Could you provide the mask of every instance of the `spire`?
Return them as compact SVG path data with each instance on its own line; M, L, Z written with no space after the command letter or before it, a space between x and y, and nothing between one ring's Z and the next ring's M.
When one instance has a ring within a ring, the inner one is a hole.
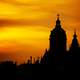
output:
M76 30L74 30L73 41L72 39L71 49L75 49L79 47L78 38L77 40Z
M74 31L74 33L73 37L76 38L77 38L76 32L76 28Z
M59 27L57 28L61 27L60 23L61 23L59 19L59 16L61 15L57 14L57 16L56 27Z
M57 20L59 20L59 16L61 15L57 14Z

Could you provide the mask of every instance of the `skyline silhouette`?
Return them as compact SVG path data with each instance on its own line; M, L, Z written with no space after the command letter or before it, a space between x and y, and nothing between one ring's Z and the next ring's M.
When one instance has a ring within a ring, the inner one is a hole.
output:
M49 47L48 51L47 48L43 56L42 57L38 57L36 60L34 57L34 61L33 63L33 58L31 55L30 58L26 61L28 62L18 65L17 66L17 62L9 61L5 61L0 63L0 73L1 75L0 80L4 80L6 76L6 79L9 80L32 80L40 77L41 80L43 77L43 75L45 78L49 78L47 77L49 76L44 76L45 73L45 75L53 75L51 78L54 79L55 76L52 74L54 73L56 75L55 73L57 73L57 77L58 76L58 72L63 73L64 73L66 69L67 69L69 68L64 68L64 65L80 65L80 48L79 43L77 37L76 31L75 29L74 33L71 46L70 47L68 51L67 48L67 44L66 46L67 42L66 31L62 28L60 19L59 18L59 14L57 17L55 28L52 29L50 33L49 43ZM41 65L43 66L40 66ZM70 66L69 67L70 69ZM5 77L2 77L3 76Z
M76 56L77 56L79 60L80 56L79 54L80 50L80 45L77 38L76 30L74 28L74 33L71 45L70 46L69 50L67 50L67 38L66 31L62 28L61 23L59 16L61 15L57 14L57 18L55 27L51 30L49 41L49 47L47 51L47 48L43 56L39 57L33 59L33 56L29 56L31 57L27 59L29 60L26 59L26 62L23 63L28 64L55 64L62 63L63 65L64 61L64 57L66 59L68 59L68 57L72 59L73 58ZM14 63L17 63L15 60ZM8 61L10 61L9 59ZM2 62L4 62L3 60ZM73 61L72 63L74 63ZM78 62L79 64L79 61Z
M77 55L75 54L77 51L78 55L80 54L78 53L80 48L80 45L77 38L76 29L74 29L74 33L71 45L70 46L68 51L67 48L67 36L66 31L62 28L61 23L59 16L61 15L57 14L57 18L55 27L51 30L50 34L49 43L49 47L47 51L47 48L44 54L43 52L43 56L40 57L40 56L36 58L33 59L33 56L29 56L31 57L27 59L29 60L26 59L27 61L23 63L27 64L25 63L32 64L37 63L35 64L42 62L45 58L46 60L46 58L50 60L49 62L51 63L56 60L53 59L55 58L56 59L63 58L64 60L64 55L69 55L67 54L73 55ZM14 62L18 63L15 61L14 61ZM4 62L3 60L2 62Z
M40 80L44 80L48 79L51 80L64 78L64 75L66 79L67 78L69 74L69 77L73 77L70 75L80 72L79 69L80 69L79 64L80 66L80 0L0 0L0 80Z
M39 57L43 56L44 53L46 48L48 49L49 47L49 38L50 30L52 30L55 26L56 18L56 14L59 13L60 13L60 19L62 23L61 22L62 27L66 32L67 36L67 40L68 50L71 44L74 33L74 29L76 29L76 32L79 43L80 41L80 10L79 6L80 0L66 0L68 1L60 0L26 0L0 0L0 61L10 60L15 61L17 61L19 65L20 64L24 63L26 61L26 57L27 59L31 56L33 56L33 59Z

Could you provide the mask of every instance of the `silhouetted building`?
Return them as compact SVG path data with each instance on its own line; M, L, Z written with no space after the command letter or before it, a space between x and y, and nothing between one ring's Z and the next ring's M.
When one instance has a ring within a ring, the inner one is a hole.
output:
M48 62L46 63L54 64L52 63L57 63L55 64L60 63L61 63L61 59L65 58L64 57L64 53L66 52L66 42L67 38L66 37L66 33L61 26L61 21L59 19L59 15L58 13L57 17L58 15L55 28L51 31L50 37L49 41L50 39L50 44L49 51L46 51L44 56L44 60Z
M46 49L44 54L42 58L41 59L41 64L49 64L50 63L49 60L49 55L50 57L49 53L50 52L46 50L48 49Z
M72 60L72 64L80 64L80 50L79 43L77 38L76 31L74 33L72 42L70 47L69 54L70 55L72 56L70 58L69 63L71 59Z
M62 28L60 23L62 22L59 20L59 14L57 19L55 28L51 31L50 38L50 51L53 52L58 52L60 55L60 52L64 51L62 50L66 51L66 41L67 37L66 39L66 33ZM55 53L54 55L56 55Z
M76 30L74 33L71 45L69 50L67 50L67 45L66 47L67 41L66 43L67 38L66 37L66 33L62 27L61 26L61 22L59 18L59 15L58 15L55 28L51 31L50 36L50 40L49 38L50 43L49 50L47 50L46 48L45 53L42 57L41 55L41 59L39 56L35 61L35 57L34 59L34 63L33 60L32 56L30 56L30 57L27 62L28 63L26 63L19 65L18 65L12 61L8 61L0 63L0 74L1 72L0 80L4 80L6 76L6 79L11 80L32 80L34 77L34 79L38 78L36 79L41 78L41 80L44 76L45 75L43 74L49 75L47 76L45 76L46 78L50 75L48 74L52 74L51 75L49 78L51 78L51 79L54 78L53 72L55 74L57 72L58 75L58 72L56 71L65 72L64 71L64 65L67 64L80 64L80 48L76 33ZM50 66L50 65L46 67L47 66L43 67L45 66L41 67L39 67L35 64L54 64ZM73 67L72 65L71 68ZM52 78L50 77L52 76ZM58 65L55 65L56 64ZM34 66L35 65L37 66ZM70 68L70 65L69 66ZM65 68L66 70L66 67ZM60 76L60 73L59 74Z
M74 52L78 50L79 48L79 43L77 37L76 32L75 30L73 37L72 43L71 44L70 51L73 51Z

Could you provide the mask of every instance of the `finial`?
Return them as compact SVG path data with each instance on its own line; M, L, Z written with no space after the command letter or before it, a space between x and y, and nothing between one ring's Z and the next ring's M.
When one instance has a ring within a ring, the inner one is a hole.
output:
M76 33L76 29L74 29L74 37L77 37Z
M59 16L61 15L57 14L57 18L59 21Z
M60 28L62 26L60 25L61 21L59 20L59 16L61 15L57 14L56 26L56 27Z
M74 29L74 34L76 34L76 29Z

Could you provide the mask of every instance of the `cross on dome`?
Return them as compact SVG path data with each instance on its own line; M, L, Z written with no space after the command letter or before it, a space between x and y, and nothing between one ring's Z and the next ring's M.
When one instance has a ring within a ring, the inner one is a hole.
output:
M61 15L57 14L57 18L59 21L59 16Z

